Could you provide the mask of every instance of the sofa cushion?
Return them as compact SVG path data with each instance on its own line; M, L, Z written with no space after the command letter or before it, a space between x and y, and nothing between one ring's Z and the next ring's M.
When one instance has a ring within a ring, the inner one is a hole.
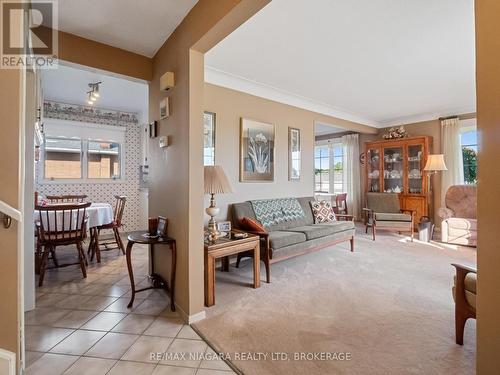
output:
M323 237L351 229L354 229L354 223L351 221L337 221L333 222L320 224L315 224L307 226L303 226L294 228L287 229L290 231L304 233L307 239L310 240Z
M311 206L314 218L314 224L332 222L336 220L336 217L332 207L332 203L327 201L311 201Z
M327 223L315 224L315 226L324 226L328 227L333 228L333 232L331 233L335 233L347 230L353 230L355 229L355 225L353 221L348 220L344 221L336 220L338 221Z
M477 231L477 220L475 219L470 219L464 218L455 217L451 218L448 218L447 220L449 228L456 229L468 230L473 231Z
M274 231L269 233L269 237L271 248L276 249L295 244L305 242L307 238L305 234L300 232L282 231Z
M367 207L375 212L394 213L400 213L400 206L399 197L397 193L380 193L368 192L366 195L367 203Z
M375 217L377 221L396 221L411 222L412 218L413 217L409 214L399 213L381 213L375 212Z
M290 222L304 217L304 213L300 204L296 198L281 198L277 199L253 200L251 202L257 220L263 224L265 228L270 228L271 226L286 222Z
M476 287L477 281L477 274L471 272L466 274L464 282L465 290L465 298L469 305L476 309L476 297L477 291ZM456 274L454 277L454 285L452 289L453 297L455 300L456 280Z

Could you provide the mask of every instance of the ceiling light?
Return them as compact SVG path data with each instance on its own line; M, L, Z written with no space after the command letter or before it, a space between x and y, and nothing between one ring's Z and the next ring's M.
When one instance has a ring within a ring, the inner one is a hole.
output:
M90 90L88 93L88 98L87 102L89 105L93 105L95 100L96 100L96 99L92 97L92 93Z
M87 92L88 96L88 104L92 105L100 96L99 89L99 85L103 82L96 82L94 83L89 83L88 85L90 89L91 90Z

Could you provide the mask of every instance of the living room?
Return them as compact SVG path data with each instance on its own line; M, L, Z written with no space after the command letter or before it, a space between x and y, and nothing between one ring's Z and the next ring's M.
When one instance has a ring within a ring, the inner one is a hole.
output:
M37 304L54 318L46 334L38 337L46 349L24 351L24 328L43 327L48 315L24 312L24 287L14 280L24 280L24 257L6 258L2 272L6 287L19 292L5 300L18 309L0 313L19 322L6 329L0 346L16 354L9 364L32 373L170 373L202 374L247 373L494 373L496 339L495 296L494 209L495 202L487 202L499 180L494 165L495 106L491 57L484 49L497 35L489 12L471 1L403 4L363 2L363 6L341 1L311 3L278 1L186 2L162 40L153 43L154 23L145 28L151 40L148 44L127 34L99 33L92 23L78 30L71 18L79 8L75 3L60 8L59 60L139 82L149 85L149 115L142 125L146 130L149 201L140 236L126 225L119 232L129 254L110 252L98 260L84 257L89 274L83 278L78 268L49 269L46 287L37 288ZM2 200L2 210L12 218L12 229L34 201L17 184ZM82 320L78 326L61 327L70 314L119 318L98 327ZM78 296L105 296L110 302L88 310ZM194 361L149 355L199 353ZM154 19L154 5L129 28ZM27 253L22 243L10 236L6 243ZM93 231L80 240L92 250ZM4 103L23 111L24 106L6 97ZM100 14L118 7L110 2ZM24 205L13 203L18 195L24 198ZM484 281L476 288L477 270ZM164 289L139 294L142 288ZM19 228L21 239L30 231Z

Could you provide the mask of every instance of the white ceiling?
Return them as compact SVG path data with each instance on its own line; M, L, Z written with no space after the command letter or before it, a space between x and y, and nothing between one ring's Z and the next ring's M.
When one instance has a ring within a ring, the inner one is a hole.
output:
M71 0L60 0L58 10L58 29L73 34L150 57L152 57L197 2L196 0Z
M59 65L57 69L48 69L42 70L42 83L44 99L57 101L68 104L87 105L87 93L89 90L88 84L101 81L100 90L100 96L95 103L95 107L139 113L139 118L142 118L144 122L147 117L148 103L148 85L145 83L126 79L110 75L94 69L82 69L70 66Z
M313 0L273 0L270 4L212 49L206 56L206 81L322 113L379 127L408 122L421 121L442 116L475 111L474 0Z

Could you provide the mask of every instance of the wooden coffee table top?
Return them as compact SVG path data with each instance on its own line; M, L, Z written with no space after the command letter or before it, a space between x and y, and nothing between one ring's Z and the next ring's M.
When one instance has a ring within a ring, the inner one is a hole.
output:
M214 242L204 241L204 248L209 251L218 249L230 246L242 244L248 242L254 242L255 240L259 240L259 236L253 234L247 233L248 236L245 238L227 238L229 237L220 238ZM231 231L231 235L234 233L242 233L237 231Z

